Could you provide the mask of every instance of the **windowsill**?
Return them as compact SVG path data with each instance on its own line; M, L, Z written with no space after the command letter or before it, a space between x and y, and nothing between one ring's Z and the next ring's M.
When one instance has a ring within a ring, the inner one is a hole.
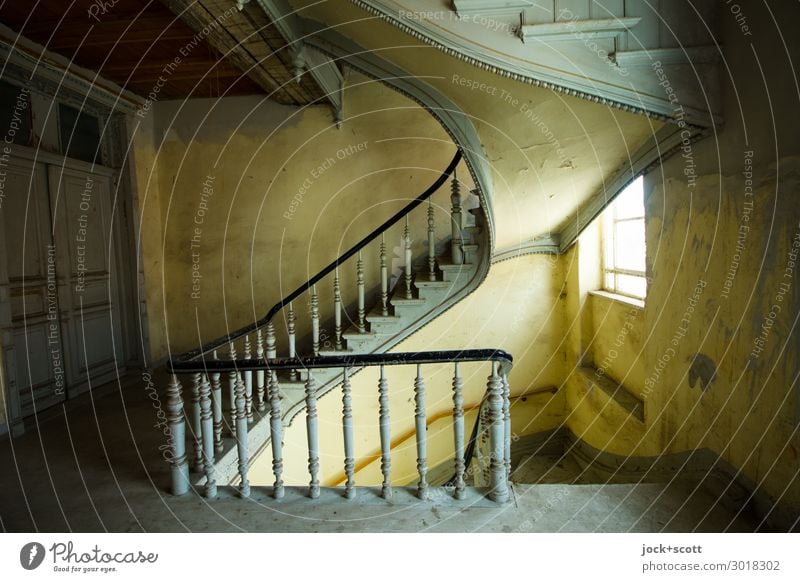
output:
M605 298L614 301L622 303L642 309L643 309L645 305L643 300L632 297L614 293L604 290L593 290L588 292L589 294Z

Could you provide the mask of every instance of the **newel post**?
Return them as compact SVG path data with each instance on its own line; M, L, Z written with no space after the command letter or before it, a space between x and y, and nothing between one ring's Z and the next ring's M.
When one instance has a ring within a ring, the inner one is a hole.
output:
M184 403L181 393L183 388L174 373L167 389L167 397L166 401L167 417L171 442L171 451L170 466L172 491L173 495L181 495L187 493L189 489L189 471L186 456L186 433L184 413Z
M490 447L490 488L489 497L494 501L502 503L508 501L509 495L505 461L505 417L503 409L504 393L504 384L498 373L499 362L492 362L492 372L488 379L488 412Z

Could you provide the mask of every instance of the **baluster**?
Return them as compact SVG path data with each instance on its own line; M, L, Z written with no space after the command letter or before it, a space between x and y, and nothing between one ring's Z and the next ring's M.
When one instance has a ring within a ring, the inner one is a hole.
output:
M250 487L248 479L249 460L247 414L246 407L245 386L241 374L237 372L235 383L236 425L236 432L238 455L238 467L241 480L239 492L242 497L248 497L250 493Z
M270 427L271 445L273 457L272 466L275 479L273 487L273 497L280 500L284 495L284 484L282 478L283 467L282 450L283 426L282 421L280 388L277 379L277 373L271 370L268 374L268 396L270 400Z
M296 317L293 308L293 303L289 301L287 315L288 350L288 358L296 358ZM290 381L296 381L298 378L298 374L297 370L293 369L289 372ZM267 358L273 358L277 357L277 351L273 340L273 345L272 356L268 351ZM274 335L274 326L273 328L273 337Z
M166 407L167 411L167 420L171 442L171 456L168 460L170 465L172 491L173 495L182 495L189 491L189 473L186 455L186 437L184 411L184 402L181 395L182 387L175 374L173 374L167 389Z
M389 315L388 306L388 287L389 283L387 261L385 238L384 233L381 234L380 253L381 290L381 313L384 317Z
M307 415L306 416L308 447L308 467L311 478L309 486L309 496L312 498L318 498L320 493L319 472L318 423L317 406L316 383L310 370L305 386Z
M362 254L359 250L356 264L357 274L357 292L358 296L357 325L359 333L365 333L366 329L365 316L365 293L364 276Z
M250 370L243 371L243 375L245 386L246 414L248 422L252 422L254 420L253 409L253 392L252 371ZM249 334L244 337L244 359L250 359L252 354Z
M460 373L459 363L455 362L454 367L453 390L453 402L454 406L453 410L455 463L455 499L463 499L465 490L464 474L465 472L464 414L463 407L464 400L463 393L463 382Z
M460 184L454 175L451 185L451 206L452 204L451 217L452 230L451 239L451 259L454 264L462 264L464 260L462 243L462 216L460 192Z
M338 265L335 270L334 281L334 304L335 326L335 350L343 350L342 335L342 315L341 317L342 303L341 292Z
M236 382L238 375L236 370L231 370L228 375L229 399L229 404L230 418L229 427L231 436L235 438L236 434L236 413L235 392ZM235 361L237 355L234 343L232 340L229 344L229 358L231 362Z
M421 365L417 364L417 374L414 385L415 391L415 419L417 454L417 469L419 474L418 491L418 497L424 500L428 498L427 467L427 435L425 401L425 388Z
M382 497L389 500L392 496L392 490L390 477L391 469L391 430L390 425L388 381L385 376L384 366L380 365L379 394L379 426L381 446L381 471L383 476L382 491Z
M256 401L256 405L258 412L263 414L266 410L265 393L265 372L262 368L256 371L256 382L257 386ZM263 360L264 358L263 338L261 329L258 329L256 333L256 355L259 360Z
M435 250L435 227L434 210L431 199L429 197L428 212L428 264L429 270L428 277L430 281L436 281L436 274L435 265L436 261Z
M201 373L194 373L193 378L191 392L192 416L191 428L193 439L194 456L193 459L193 470L197 472L204 472L203 455L203 447L201 429L201 412L200 397L199 393L201 377Z
M222 437L223 417L222 406L222 394L221 375L219 372L211 373L212 394L213 416L214 442L216 453L221 452L223 448ZM218 360L217 350L213 350L213 359Z
M504 433L504 458L506 481L510 480L511 468L511 430L510 407L510 386L507 374L503 374L502 378L504 387L503 396Z
M406 221L403 235L405 251L404 256L405 263L404 270L405 292L405 298L410 299L413 297L412 290L412 251L409 224L409 218L406 214Z
M311 303L312 335L312 348L313 356L319 356L320 339L319 338L320 334L319 307L316 285L312 286Z
M214 430L211 397L211 385L205 373L200 380L199 394L201 411L201 429L203 449L203 461L206 477L205 491L204 491L206 498L214 498L217 494L217 487L215 479L214 436Z
M490 487L489 498L500 503L507 501L509 496L504 459L505 455L505 426L503 411L503 388L502 381L498 374L498 362L492 362L492 372L488 379L488 411L490 450Z
M355 492L354 472L355 462L352 407L351 386L349 379L347 368L343 368L343 382L342 386L343 392L343 429L345 460L344 465L347 479L345 487L345 497L352 500L355 496Z

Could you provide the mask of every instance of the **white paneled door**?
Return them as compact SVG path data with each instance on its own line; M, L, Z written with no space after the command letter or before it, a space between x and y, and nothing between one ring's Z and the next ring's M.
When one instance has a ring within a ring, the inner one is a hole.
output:
M121 279L117 264L120 233L112 231L112 178L104 173L13 159L7 169L2 214L10 307L10 326L14 367L10 372L10 388L15 391L16 401L12 407L12 416L25 417L111 380L125 364L119 287Z

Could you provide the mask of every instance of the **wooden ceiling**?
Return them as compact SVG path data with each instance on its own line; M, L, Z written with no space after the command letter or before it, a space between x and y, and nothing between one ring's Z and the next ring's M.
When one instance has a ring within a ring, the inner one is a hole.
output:
M112 0L103 2L99 0L40 0L36 2L15 2L7 0L0 5L0 22L26 37L88 69L99 72L102 76L145 98L161 82L158 92L159 99L261 94L268 92L228 60L222 58L209 41L212 35L200 36L159 0ZM290 76L285 57L278 61L277 54L272 66L282 68L285 75ZM295 95L273 95L280 101L301 104ZM168 72L164 69L178 57L180 63ZM217 33L225 33L220 26Z

